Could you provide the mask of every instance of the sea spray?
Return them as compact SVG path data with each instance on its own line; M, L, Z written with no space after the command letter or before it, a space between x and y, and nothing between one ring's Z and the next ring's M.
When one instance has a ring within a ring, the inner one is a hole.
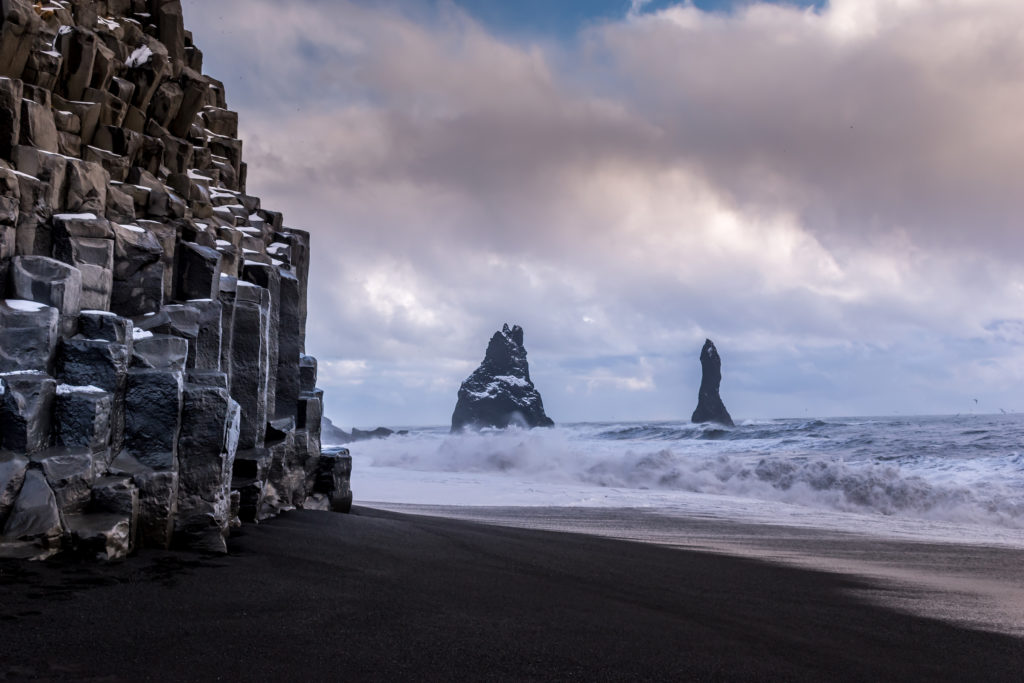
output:
M954 417L950 418L868 418L829 420L752 420L731 428L677 422L567 425L545 430L486 430L479 433L450 435L442 428L413 430L407 436L363 444L355 452L359 477L388 476L399 491L411 490L398 484L404 471L412 479L431 473L446 483L442 503L449 504L490 498L508 500L530 490L532 505L581 504L581 491L592 490L594 500L641 507L663 504L665 497L690 494L744 500L752 507L769 502L803 507L910 519L937 520L1024 529L1024 459L1017 445L1024 442L1024 418L1017 416ZM615 490L611 498L600 492Z

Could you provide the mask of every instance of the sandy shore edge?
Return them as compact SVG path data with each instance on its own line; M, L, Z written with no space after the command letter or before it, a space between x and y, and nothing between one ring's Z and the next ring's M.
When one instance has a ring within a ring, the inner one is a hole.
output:
M986 630L1024 638L1024 549L982 544L899 540L865 534L677 515L650 508L479 506L448 506L371 502L368 507L407 514L431 516L519 528L576 533L754 559L863 578L874 586L860 590L860 597L888 607L974 629Z
M0 678L11 680L293 680L298 677L315 680L1014 680L1024 668L1024 640L920 616L863 598L868 592L892 590L864 578L715 553L616 540L589 534L524 529L357 507L351 516L301 511L243 530L226 557L147 552L119 565L0 564Z

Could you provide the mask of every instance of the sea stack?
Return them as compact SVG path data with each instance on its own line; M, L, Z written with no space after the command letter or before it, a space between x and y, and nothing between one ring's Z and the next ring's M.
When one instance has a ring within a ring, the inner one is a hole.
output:
M510 328L506 323L500 331L495 333L490 340L483 362L462 384L458 393L458 401L453 413L451 432L457 432L467 428L476 429L488 427L505 428L512 424L529 428L553 426L553 421L545 414L541 397L530 378L527 355L523 342L524 336L523 329L517 325Z
M721 360L714 343L707 338L700 354L700 360L702 368L702 379L699 391L698 405L691 418L694 423L710 422L730 426L735 425L720 396L721 370Z

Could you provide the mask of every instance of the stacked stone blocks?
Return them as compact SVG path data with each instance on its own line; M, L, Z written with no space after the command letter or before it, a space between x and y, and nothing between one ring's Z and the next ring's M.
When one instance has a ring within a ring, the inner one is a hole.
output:
M351 503L348 454L321 455L319 434L323 395L316 387L316 360L304 354L310 235L284 226L281 214L262 208L260 198L248 195L237 114L227 108L223 84L202 72L202 54L184 27L179 0L0 0L0 556L42 558L64 550L115 560L140 547L183 547L223 553L229 529L242 521L256 522L293 508L347 510Z

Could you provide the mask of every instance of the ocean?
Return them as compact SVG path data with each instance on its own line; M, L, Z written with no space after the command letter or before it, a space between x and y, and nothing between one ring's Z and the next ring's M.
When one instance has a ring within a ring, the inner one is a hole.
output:
M353 456L352 486L357 504L578 508L632 508L666 515L818 529L909 540L986 544L1024 548L1024 414L929 417L890 417L747 420L731 428L682 422L577 423L530 431L510 429L451 435L446 427L412 429L405 435L347 445Z

